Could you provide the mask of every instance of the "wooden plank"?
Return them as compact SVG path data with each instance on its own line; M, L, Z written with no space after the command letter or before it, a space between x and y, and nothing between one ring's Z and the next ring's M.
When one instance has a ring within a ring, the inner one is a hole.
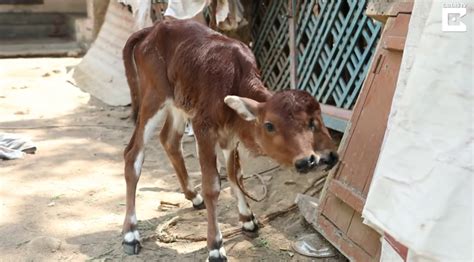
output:
M317 222L316 230L324 236L329 242L340 250L346 258L347 257L350 261L360 261L362 262L379 261L372 257L359 246L352 241L328 219L324 216L319 216Z
M369 0L367 6L366 15L376 20L386 23L389 17L394 17L401 13L406 13L404 14L410 13L413 8L414 0L389 1Z
M330 129L338 131L342 133L345 131L347 126L349 122L350 121L328 115L324 113L322 115L323 121L326 127Z
M323 113L329 116L335 117L344 120L350 120L352 116L352 111L350 110L345 109L341 108L331 105L324 104L320 104L322 112Z
M347 185L344 184L340 181L336 180L332 180L329 184L329 191L333 193L336 196L345 203L353 208L356 212L361 213L363 209L365 203L365 199L361 196L361 193Z
M388 36L383 42L382 44L383 48L392 51L403 51L406 40L406 37L396 36Z
M356 212L353 217L351 224L347 233L347 237L353 241L356 244L366 251L371 256L375 258L380 255L381 243L380 239L381 237L378 233L368 226L363 224L363 220L360 213Z
M358 191L363 192L368 180L371 180L382 144L392 100L395 89L402 56L402 52L394 52L381 48L379 52L383 56L385 56L377 66L378 68L372 83L373 88L367 91L368 96L360 97L357 107L361 108L360 112L354 114L357 118L348 146L345 151L344 160L347 164L345 170L338 175L338 179L351 186ZM409 15L402 14L396 18L392 18L388 21L382 42L385 40L385 36L403 36L403 30L407 31L409 20Z
M324 203L322 214L326 217L339 229L343 232L347 232L349 228L352 218L354 214L354 210L338 198L331 192L329 190L326 201Z

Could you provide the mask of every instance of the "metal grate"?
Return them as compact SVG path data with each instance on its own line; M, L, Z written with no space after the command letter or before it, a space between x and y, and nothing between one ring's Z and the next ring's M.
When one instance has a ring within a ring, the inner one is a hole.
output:
M266 85L275 90L285 89L289 87L289 38L288 29L287 6L286 1L262 1L257 10L257 13L254 18L253 31L253 35L254 41L253 50L261 70L263 80Z
M300 0L297 5L296 22L297 77L298 76L297 88L308 91L322 103L340 108L351 110L355 103L366 75L368 66L375 49L381 27L380 23L375 23L364 14L366 1L346 0ZM262 78L266 85L274 90L278 90L290 87L290 70L288 22L287 13L287 1L260 1L255 10L256 14L252 32L254 40L253 49L262 72Z

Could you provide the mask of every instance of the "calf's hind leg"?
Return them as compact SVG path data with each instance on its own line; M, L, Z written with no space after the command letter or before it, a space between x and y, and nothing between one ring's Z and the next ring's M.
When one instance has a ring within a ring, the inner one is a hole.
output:
M168 156L168 157L174 168L184 194L186 199L192 201L194 208L199 209L205 208L204 202L202 196L198 193L196 191L191 183L190 184L189 178L183 157L182 152L181 140L183 136L186 118L172 107L171 107L167 116L166 121L160 134L160 141Z
M145 103L141 106L140 111L134 132L130 141L124 152L125 168L124 172L126 183L126 213L123 225L122 233L125 235L122 243L124 250L127 254L138 254L140 247L140 237L137 228L137 220L135 208L136 188L140 176L145 154L145 144L149 141L162 117L163 117L166 105L164 101L155 101L145 102L148 100L144 100Z

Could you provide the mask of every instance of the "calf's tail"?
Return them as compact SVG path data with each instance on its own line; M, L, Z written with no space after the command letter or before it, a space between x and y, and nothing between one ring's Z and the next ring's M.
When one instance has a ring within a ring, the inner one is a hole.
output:
M138 116L139 109L140 105L140 92L139 81L137 71L137 67L135 63L134 54L135 46L148 35L152 28L148 27L134 33L130 36L125 45L123 49L123 59L127 81L130 89L132 112L131 116L134 122L136 123Z

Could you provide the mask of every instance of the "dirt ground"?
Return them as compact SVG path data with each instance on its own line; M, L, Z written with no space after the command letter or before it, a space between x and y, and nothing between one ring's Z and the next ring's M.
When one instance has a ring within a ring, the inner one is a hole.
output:
M83 92L68 81L71 68L81 60L76 58L37 58L33 59L0 59L0 132L13 133L30 137L38 147L37 153L21 160L0 161L0 261L82 261L87 260L108 261L203 261L207 256L206 241L195 242L183 241L164 243L151 239L143 242L143 248L138 256L126 256L121 249L121 228L125 207L125 182L123 178L123 166L122 151L131 136L133 125L127 118L130 107L110 107ZM180 217L176 225L170 227L169 233L181 236L206 236L206 210L195 211L180 191L179 184L165 154L156 138L147 148L147 154L137 193L137 214L141 236L146 237L155 234L161 224L176 216ZM315 232L296 211L278 218L260 230L259 237L251 238L241 235L225 240L225 247L230 261L317 261L298 254L291 250L291 243L300 235ZM297 193L303 191L318 174L299 175L286 170L278 170L263 177L268 186L268 197L261 203L249 202L254 212L260 216L291 206ZM224 179L219 202L219 218L221 229L239 226L236 202L231 193L228 183ZM186 137L183 144L186 162L191 178L197 186L200 182L200 174L193 137ZM243 156L244 174L251 174L277 165L268 159ZM260 183L256 178L246 180L247 189L257 196L263 192ZM346 261L339 253L335 257L318 261ZM180 206L165 208L159 204L163 200Z

